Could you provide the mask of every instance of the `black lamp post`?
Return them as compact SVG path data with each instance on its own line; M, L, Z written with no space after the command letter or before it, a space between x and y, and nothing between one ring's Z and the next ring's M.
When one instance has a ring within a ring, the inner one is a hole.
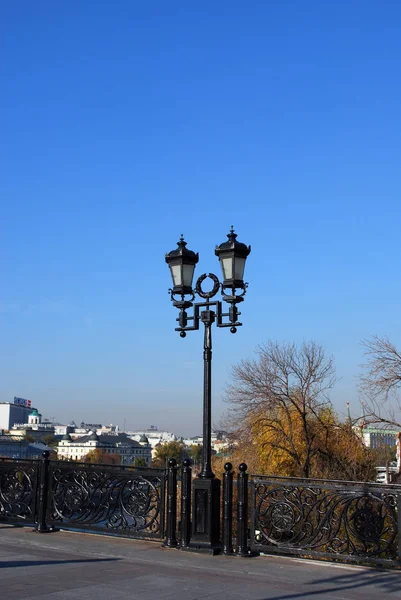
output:
M232 227L227 241L216 247L215 252L219 259L222 268L223 283L212 273L200 275L193 290L192 284L195 267L198 261L198 254L188 250L182 235L176 249L167 254L165 258L170 268L173 281L173 288L169 290L173 304L180 311L177 320L179 325L176 329L184 338L187 331L198 330L200 322L204 324L204 382L203 405L203 441L202 468L194 482L192 501L192 539L190 547L207 549L215 552L219 552L220 524L220 480L216 479L211 468L211 371L212 349L211 327L214 322L219 327L229 327L232 334L243 324L237 320L240 313L237 308L237 304L243 301L247 286L243 279L246 259L252 248L236 241L237 236ZM221 300L210 301L221 290L222 299L229 304L228 312L223 312L223 305ZM207 277L213 281L213 288L209 292L202 290L202 284ZM195 295L199 296L203 301L194 303ZM187 310L193 308L192 313L189 317Z

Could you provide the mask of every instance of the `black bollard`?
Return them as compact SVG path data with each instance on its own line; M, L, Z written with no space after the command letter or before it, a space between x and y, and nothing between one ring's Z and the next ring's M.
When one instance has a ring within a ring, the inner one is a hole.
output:
M237 550L238 556L249 556L248 537L248 475L246 472L248 466L244 463L239 464L239 471L237 483L238 489L237 512Z
M233 479L232 464L228 461L224 466L225 471L223 475L223 553L227 555L233 554L232 533L233 507Z
M47 450L42 453L42 459L40 467L40 478L38 498L38 523L35 530L40 533L46 533L55 531L55 527L49 527L46 522L49 490L49 458L50 454Z
M191 462L188 458L183 461L182 477L181 500L181 547L185 548L189 546L191 534L191 495L192 473Z
M173 548L177 547L176 531L177 511L177 461L173 458L168 460L167 494L167 512L166 535L164 546L166 547Z

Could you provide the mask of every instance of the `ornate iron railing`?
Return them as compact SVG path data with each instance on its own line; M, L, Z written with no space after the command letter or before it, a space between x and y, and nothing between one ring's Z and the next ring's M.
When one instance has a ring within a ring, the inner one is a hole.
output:
M401 501L401 487L392 485L369 484L350 482L330 482L318 480L273 477L263 478L255 477L251 483L251 548L260 551L296 554L305 556L328 557L338 557L344 560L372 561L378 563L400 562L401 554L399 529Z
M248 477L246 464L241 464L235 481L231 464L227 462L223 479L223 492L220 499L222 532L220 548L223 553L247 556L261 552L293 555L399 566L401 561L401 486L397 485L258 476ZM59 528L85 530L144 539L164 540L164 546L198 549L193 537L193 520L191 498L193 491L192 469L187 459L181 470L173 458L166 469L151 469L54 461L49 461L49 452L44 452L41 461L0 459L0 518L12 523L36 524L37 532L55 531Z
M64 462L51 462L49 469L49 505L47 521L58 527L81 529L90 529L105 533L111 533L138 538L162 539L164 535L164 519L165 473L164 469L135 469L113 466L63 463Z
M0 519L5 519L11 522L24 522L32 524L35 522L37 507L37 499L39 468L40 462L35 460L17 460L2 458L0 461Z

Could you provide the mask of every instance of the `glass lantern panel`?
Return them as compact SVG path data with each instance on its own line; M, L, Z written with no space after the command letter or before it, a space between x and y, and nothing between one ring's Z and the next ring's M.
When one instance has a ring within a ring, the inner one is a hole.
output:
M224 280L229 280L233 278L233 262L232 257L228 257L230 258L222 258L221 261L223 273L223 276Z
M187 287L192 287L192 282L194 273L195 265L191 265L185 264L183 266L183 285Z
M173 283L174 287L183 285L182 284L181 269L181 265L171 265L171 272L173 280Z
M246 258L242 258L236 257L235 260L235 275L234 279L242 281L244 276L245 262Z

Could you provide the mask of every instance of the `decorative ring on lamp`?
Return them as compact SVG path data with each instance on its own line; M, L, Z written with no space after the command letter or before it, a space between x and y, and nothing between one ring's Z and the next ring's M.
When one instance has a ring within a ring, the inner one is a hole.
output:
M216 295L220 288L220 283L216 275L211 273L207 274L204 274L198 278L195 288L196 293L201 297L205 299L209 299ZM206 278L211 278L214 283L212 290L208 292L203 291L201 286L203 282Z

